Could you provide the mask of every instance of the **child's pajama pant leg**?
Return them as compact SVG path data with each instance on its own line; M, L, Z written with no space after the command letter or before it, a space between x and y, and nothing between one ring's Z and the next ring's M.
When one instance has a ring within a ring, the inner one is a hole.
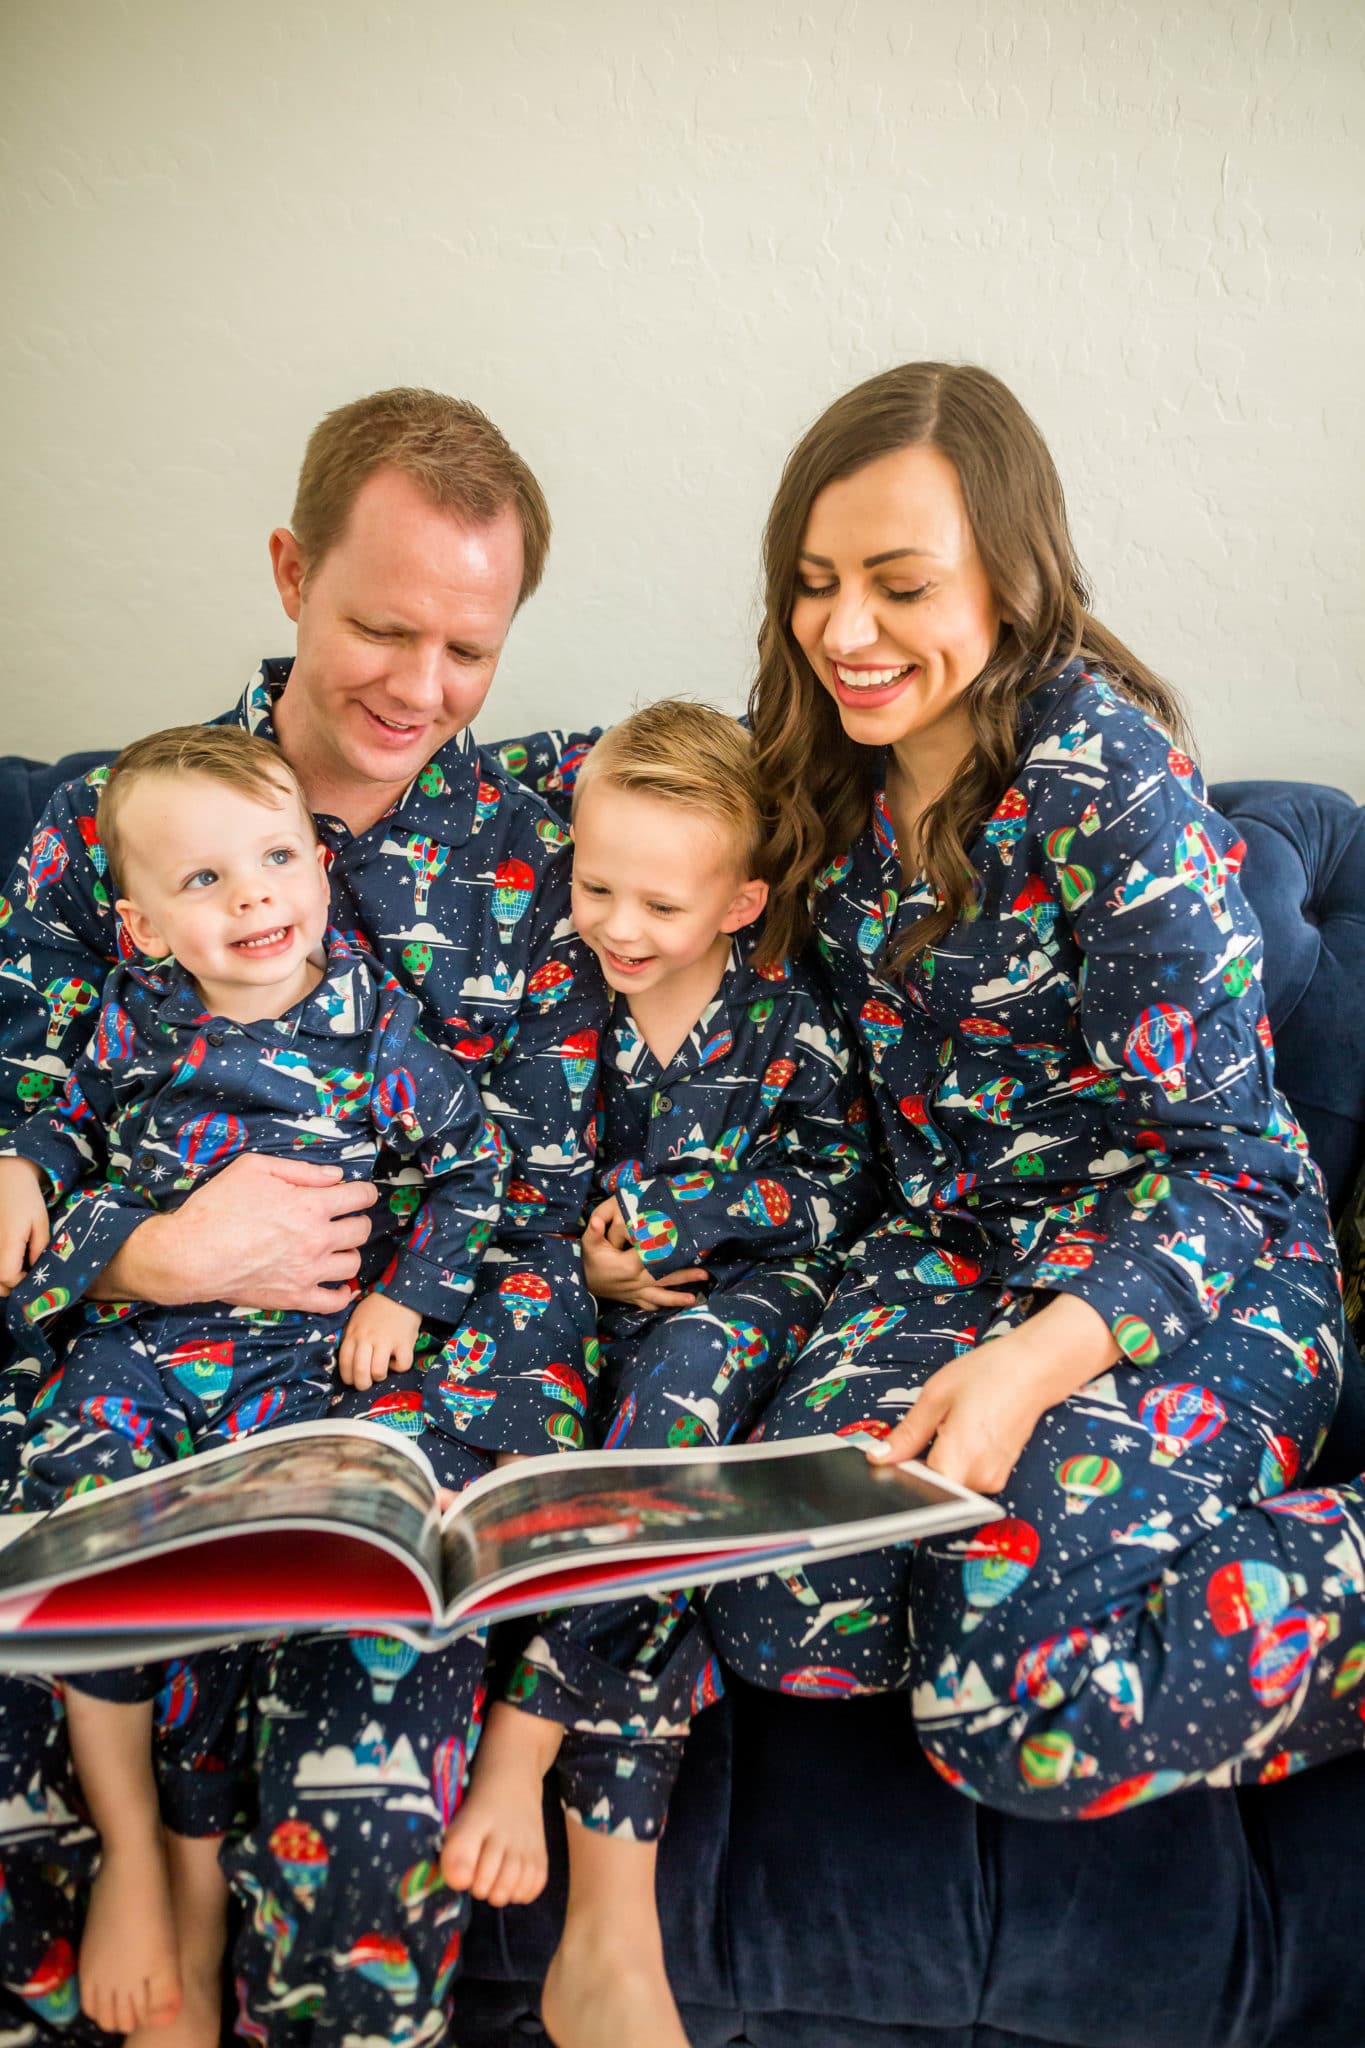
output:
M1295 1492L1294 1474L1309 1467L1334 1410L1338 1387L1336 1279L1328 1249L1300 1243L1258 1263L1166 1373L1122 1364L1043 1418L1002 1496L1008 1519L969 1533L809 1570L787 1585L774 1578L716 1588L707 1605L720 1652L755 1681L792 1692L835 1695L900 1683L904 1657L914 1655L913 1710L926 1751L948 1779L992 1804L1044 1817L1097 1816L1194 1782L1273 1778L1360 1745L1365 1651L1365 1509L1359 1487ZM944 1357L945 1330L1000 1325L989 1289L907 1296L852 1355L831 1348L867 1297L852 1283L835 1298L822 1329L768 1413L770 1438L865 1418L892 1420Z
M722 1695L720 1671L701 1612L686 1591L667 1599L646 1599L575 1609L549 1618L523 1652L506 1693L514 1704L565 1726L557 1768L562 1799L571 1818L595 1829L654 1840L662 1830L691 1718ZM666 1316L617 1318L604 1342L601 1381L608 1444L635 1450L734 1440L746 1434L819 1316L830 1275L824 1261L759 1268L741 1284L716 1292L702 1305Z

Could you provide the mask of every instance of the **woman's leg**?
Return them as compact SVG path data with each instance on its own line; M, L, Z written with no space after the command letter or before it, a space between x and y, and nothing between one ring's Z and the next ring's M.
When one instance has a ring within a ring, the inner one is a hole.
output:
M1365 1657L1365 1507L1358 1487L1323 1494L1286 1490L1310 1464L1336 1404L1340 1320L1334 1268L1327 1244L1294 1246L1257 1262L1211 1323L1161 1375L1123 1364L1043 1418L1003 1498L1011 1517L969 1541L931 1540L916 1558L912 1606L921 1677L912 1701L922 1743L946 1776L995 1805L1047 1818L1099 1816L1194 1783L1274 1778L1365 1743L1360 1714Z

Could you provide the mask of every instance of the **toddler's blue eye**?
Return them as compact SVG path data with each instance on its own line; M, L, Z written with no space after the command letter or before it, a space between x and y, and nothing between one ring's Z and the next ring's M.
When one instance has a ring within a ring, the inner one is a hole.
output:
M282 866L288 864L293 857L292 849L282 847L270 851L266 856L267 862Z
M208 869L203 869L188 877L185 886L191 888L195 888L212 886L218 878L215 871Z

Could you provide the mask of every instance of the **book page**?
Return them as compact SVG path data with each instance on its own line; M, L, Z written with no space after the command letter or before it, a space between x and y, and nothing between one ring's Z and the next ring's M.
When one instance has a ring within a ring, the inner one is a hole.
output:
M28 1528L17 1542L0 1550L0 1598L23 1587L82 1579L91 1571L210 1539L300 1527L349 1530L381 1539L385 1549L402 1551L436 1590L440 1582L440 1550L434 1483L425 1459L384 1427L363 1423L317 1423L291 1425L243 1444L201 1454L145 1476L75 1498Z
M921 1469L873 1467L854 1444L829 1437L782 1444L652 1453L582 1453L520 1465L465 1494L444 1539L448 1605L463 1603L492 1584L531 1575L553 1577L565 1563L621 1562L680 1553L697 1559L702 1578L707 1553L800 1551L867 1534L866 1547L914 1537L917 1517L925 1530L987 1518L997 1511Z

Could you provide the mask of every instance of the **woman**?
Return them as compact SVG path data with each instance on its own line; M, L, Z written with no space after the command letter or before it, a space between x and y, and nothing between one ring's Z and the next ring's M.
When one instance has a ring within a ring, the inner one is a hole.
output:
M886 1459L923 1455L944 1474L1003 1496L1007 1519L960 1538L716 1589L707 1606L722 1654L752 1680L799 1694L911 1686L916 1727L934 1765L964 1792L1041 1817L1095 1816L1201 1781L1274 1776L1359 1744L1365 1601L1365 1506L1358 1492L1287 1492L1328 1428L1340 1383L1340 1282L1319 1177L1275 1083L1259 975L1261 937L1236 880L1242 852L1177 744L1179 712L1166 687L1090 614L1051 457L1017 400L985 371L927 363L893 369L842 397L809 431L787 464L766 532L767 610L750 713L774 813L768 947L785 954L813 927L836 991L864 1045L894 1191L764 1425L769 1437L866 1426Z

